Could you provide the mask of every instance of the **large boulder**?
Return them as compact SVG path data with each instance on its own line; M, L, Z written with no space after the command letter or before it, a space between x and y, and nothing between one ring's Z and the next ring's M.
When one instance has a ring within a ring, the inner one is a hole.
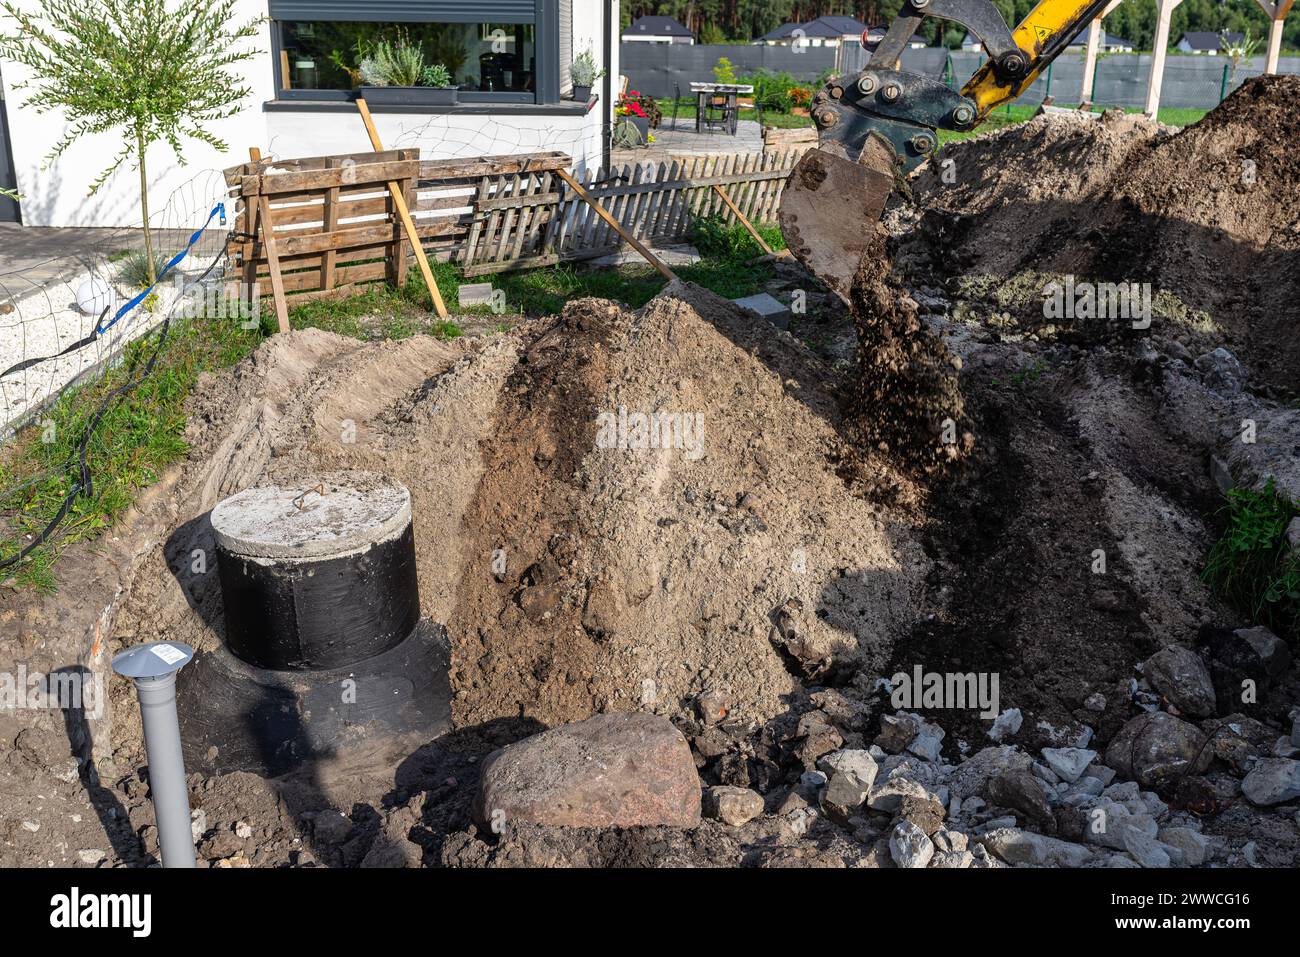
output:
M1207 746L1208 739L1196 726L1165 712L1156 712L1136 716L1128 721L1110 742L1105 755L1106 764L1125 777L1136 781L1145 788L1158 790L1174 786L1179 778L1204 771L1213 757L1213 750Z
M551 729L493 752L484 763L473 815L481 826L498 830L505 821L569 827L599 827L653 825L694 827L701 819L701 785L686 738L665 718L648 714L630 713L601 715Z
M1216 711L1216 699L1214 687L1208 668L1196 653L1183 646L1171 645L1156 653L1143 664L1143 674L1153 687L1182 713L1199 718L1209 717Z

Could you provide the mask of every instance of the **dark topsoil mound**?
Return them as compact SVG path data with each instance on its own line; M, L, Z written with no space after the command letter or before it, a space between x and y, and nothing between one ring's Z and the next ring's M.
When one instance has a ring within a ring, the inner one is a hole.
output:
M928 169L917 178L916 199L927 211L922 230L903 258L923 261L943 275L984 272L1009 276L1026 269L1064 273L1098 281L1147 282L1175 294L1191 308L1207 311L1226 333L1226 343L1266 382L1285 392L1300 391L1300 337L1295 333L1300 299L1300 116L1300 76L1263 76L1248 81L1201 121L1178 132L1114 110L1098 121L1052 115L944 149L955 164L956 183L943 183L940 171Z

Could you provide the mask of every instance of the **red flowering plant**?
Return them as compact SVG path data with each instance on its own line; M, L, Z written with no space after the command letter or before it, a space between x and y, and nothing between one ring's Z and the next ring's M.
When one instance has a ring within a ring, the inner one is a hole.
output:
M649 120L652 128L657 127L661 116L661 111L653 97L630 89L626 94L620 96L615 111L617 116L633 116Z

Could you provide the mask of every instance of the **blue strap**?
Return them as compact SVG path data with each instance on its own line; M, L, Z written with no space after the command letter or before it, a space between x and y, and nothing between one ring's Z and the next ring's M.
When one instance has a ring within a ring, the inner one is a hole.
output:
M95 335L100 335L108 331L122 318L147 299L160 282L168 275L170 271L186 257L215 218L219 216L224 220L225 214L225 203L218 203L212 210L203 226L194 231L185 247L167 262L152 284L118 309L108 324L99 324L95 330Z

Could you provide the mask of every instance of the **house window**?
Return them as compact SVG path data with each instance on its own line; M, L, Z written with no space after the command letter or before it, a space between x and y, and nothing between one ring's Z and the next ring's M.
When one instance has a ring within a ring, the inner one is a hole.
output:
M287 66L289 74L281 76L281 89L309 94L315 91L349 91L373 81L362 74L363 62L372 61L375 47L382 42L418 49L420 60L427 68L439 63L449 72L453 85L464 94L523 94L524 99L533 100L536 89L536 50L533 24L415 23L411 24L317 21L281 22L281 71Z
M419 50L415 59L427 68L440 64L448 71L460 103L493 102L558 103L567 78L570 55L564 34L571 19L571 0L476 0L473 4L455 0L374 0L365 4L342 0L270 0L274 42L277 99L349 100L360 86L377 85L361 71L364 62L374 63L374 51L381 42Z

